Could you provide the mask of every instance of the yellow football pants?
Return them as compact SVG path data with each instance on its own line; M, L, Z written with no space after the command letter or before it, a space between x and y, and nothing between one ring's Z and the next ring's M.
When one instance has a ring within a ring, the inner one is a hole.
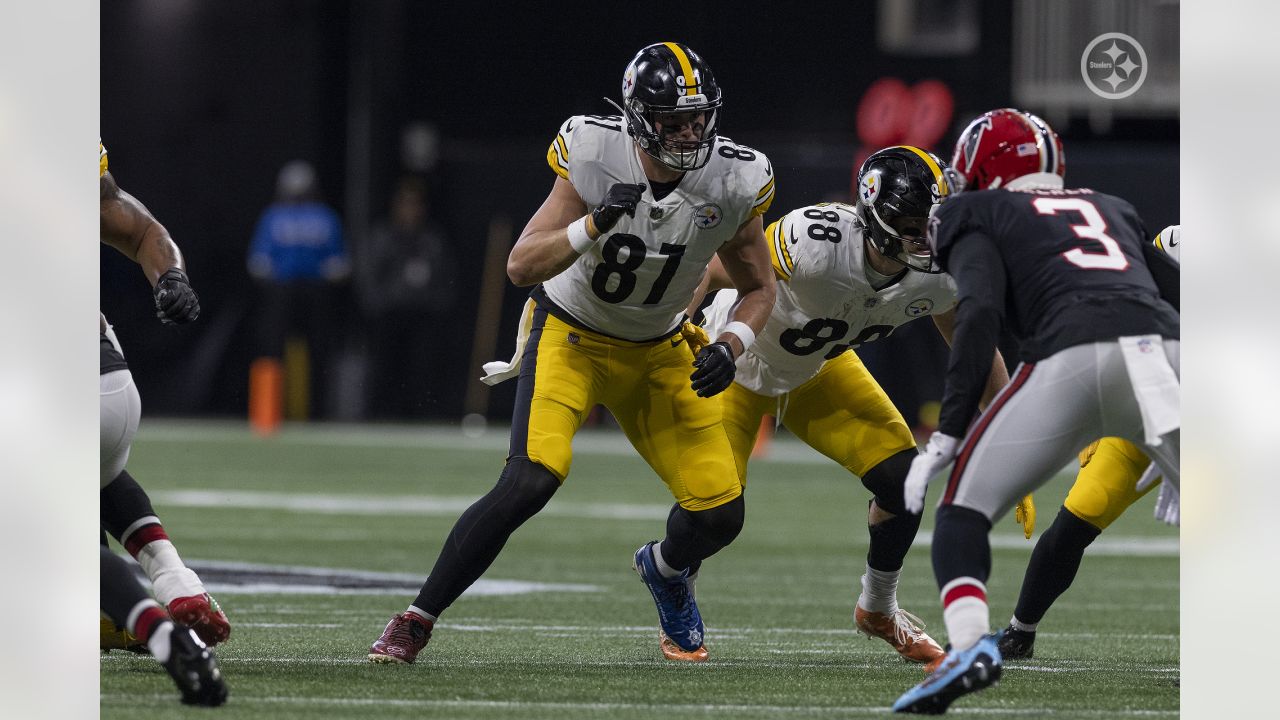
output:
M668 487L681 506L692 511L711 509L734 499L742 493L739 475L722 422L721 405L715 398L699 398L690 386L693 356L680 333L654 342L638 343L608 337L566 323L539 306L534 312L530 336L523 355L512 427L510 456L525 456L547 468L563 482L572 462L572 438L596 404L602 404L611 411L632 444Z
M1079 456L1081 469L1063 505L1073 514L1103 531L1129 507L1160 483L1155 483L1141 492L1136 489L1137 482L1149 463L1149 458L1133 443L1117 437L1107 437L1091 443Z
M907 423L855 353L847 352L824 364L816 376L780 398L759 395L735 383L721 395L725 426L742 481L745 486L747 461L764 415L780 415L784 425L804 442L859 477L887 458L901 451L916 448L916 443Z

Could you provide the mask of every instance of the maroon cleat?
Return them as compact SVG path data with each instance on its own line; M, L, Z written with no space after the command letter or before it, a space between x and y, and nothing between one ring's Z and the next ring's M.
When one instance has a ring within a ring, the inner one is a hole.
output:
M205 644L211 647L228 640L231 630L229 620L216 601L209 594L203 594L178 598L170 602L167 609L172 619L181 624L190 627Z
M370 661L376 663L413 663L418 655L428 643L434 623L410 612L406 612L392 617L378 640L373 643L367 656Z

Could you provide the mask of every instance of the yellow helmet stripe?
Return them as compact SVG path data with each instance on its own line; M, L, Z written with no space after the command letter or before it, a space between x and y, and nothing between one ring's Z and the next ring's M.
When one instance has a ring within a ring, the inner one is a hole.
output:
M917 155L925 162L932 172L939 189L940 195L950 195L950 189L947 184L945 177L939 165L929 153L917 147L904 145L899 147L911 151Z
M692 95L697 94L697 82L695 78L692 66L687 55L681 47L675 43L669 42L662 43L674 54L681 69L684 79L685 95Z

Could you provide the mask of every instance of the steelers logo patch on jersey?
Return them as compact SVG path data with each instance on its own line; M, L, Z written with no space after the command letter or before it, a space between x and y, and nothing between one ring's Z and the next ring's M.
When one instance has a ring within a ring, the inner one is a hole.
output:
M713 203L708 203L697 206L694 210L693 217L693 223L701 229L709 229L717 227L721 222L723 217L723 213L720 207Z
M910 317L918 317L929 314L934 307L934 302L928 298L920 298L910 303L905 309L905 314Z

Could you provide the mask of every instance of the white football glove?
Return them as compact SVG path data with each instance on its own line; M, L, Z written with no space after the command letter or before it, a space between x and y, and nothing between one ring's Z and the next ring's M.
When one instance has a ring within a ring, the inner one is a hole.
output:
M931 435L923 452L913 460L904 485L904 500L908 511L914 514L920 514L923 509L928 483L935 475L943 470L953 461L958 449L959 439L936 431Z
M1171 525L1180 526L1180 494L1178 488L1164 480L1159 489L1154 514L1156 519Z

